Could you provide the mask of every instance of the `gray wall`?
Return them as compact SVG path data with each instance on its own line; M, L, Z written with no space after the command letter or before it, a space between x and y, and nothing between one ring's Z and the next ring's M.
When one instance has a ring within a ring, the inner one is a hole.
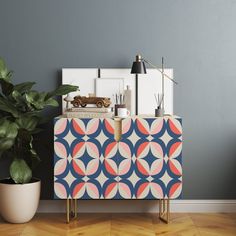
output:
M184 135L184 199L231 199L236 198L236 121L235 97L236 83L236 0L230 0L171 0L72 0L68 1L60 0L0 0L0 54L15 72L14 82L31 81L37 81L37 89L48 90L54 89L60 81L60 68L65 67L130 67L135 55L139 52L156 64L160 64L161 56L165 56L168 67L174 68L175 77L179 84L175 89L175 113L183 117ZM34 174L43 180L42 198L52 198L53 163L52 136L52 122L37 141L44 147L39 149L43 162ZM0 168L1 177L7 175L6 167L9 162L2 160ZM47 111L48 115L59 115L60 109Z

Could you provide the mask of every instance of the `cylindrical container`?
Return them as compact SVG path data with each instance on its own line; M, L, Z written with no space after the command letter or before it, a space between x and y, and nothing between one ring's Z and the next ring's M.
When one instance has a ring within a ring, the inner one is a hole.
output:
M128 118L126 117L130 116L130 111L126 108L119 108L117 109L118 111L118 117L121 118Z
M132 90L131 90L129 85L128 84L125 91L124 89L124 97L126 108L130 111L131 115L133 111L132 110Z
M118 108L126 108L126 105L124 104L115 104L115 107L114 112L115 116L118 116Z
M155 110L155 117L163 117L164 115L164 109L162 108L158 108L156 109Z

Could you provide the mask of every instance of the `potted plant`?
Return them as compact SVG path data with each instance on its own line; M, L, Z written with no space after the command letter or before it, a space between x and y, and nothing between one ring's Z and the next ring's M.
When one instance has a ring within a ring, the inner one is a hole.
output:
M62 85L57 89L51 92L39 92L32 89L34 82L27 82L14 85L11 81L12 72L8 70L3 60L0 58L0 85L1 89L0 94L0 156L3 158L11 158L11 162L9 171L10 177L6 179L0 180L0 213L5 220L14 223L23 223L29 221L34 215L38 206L40 195L40 188L41 184L40 180L32 177L32 171L39 162L40 160L34 148L34 136L36 133L41 131L40 125L44 123L46 119L42 114L42 112L46 107L50 106L54 107L58 106L58 102L53 98L54 96L67 94L78 89L78 86L66 85Z

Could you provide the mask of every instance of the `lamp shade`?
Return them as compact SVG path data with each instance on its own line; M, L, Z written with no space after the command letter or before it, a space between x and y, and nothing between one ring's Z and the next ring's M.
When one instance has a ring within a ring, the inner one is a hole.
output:
M131 73L132 74L146 74L146 70L145 63L142 61L134 61L132 66Z

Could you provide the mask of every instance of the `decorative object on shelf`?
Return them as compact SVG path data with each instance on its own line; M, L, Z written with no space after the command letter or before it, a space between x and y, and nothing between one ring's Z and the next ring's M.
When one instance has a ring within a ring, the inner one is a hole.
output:
M124 91L124 102L127 108L130 112L132 115L132 93L131 89L129 85L127 85L125 90Z
M123 94L124 90L124 79L122 78L96 78L96 96L103 96L112 98L113 94L117 93L122 94ZM114 106L114 103L112 103L111 106Z
M67 94L67 95L64 99L64 100L66 103L66 109L67 111L70 107L69 105L74 99L69 95L71 94Z
M125 102L125 95L121 93L117 93L112 95L114 104L115 104L114 107L114 115L117 116L118 116L118 109L121 108L126 108L126 106L124 102Z
M156 94L154 94L157 106L157 108L155 110L155 116L158 117L162 117L164 114L164 108L162 106L162 102L164 98L164 94L159 94L158 92L158 96L157 98Z
M121 108L126 108L126 105L124 104L115 104L114 109L114 115L117 116L118 116L118 109Z
M167 116L159 118L136 116L118 120L122 124L117 126L117 120L96 118L92 119L70 119L59 117L55 118L54 123L54 198L57 199L96 199L133 199L159 200L160 208L160 218L168 222L170 210L169 205L169 200L180 198L182 194L182 122L181 118L174 116ZM120 136L119 141L114 137L117 132ZM69 208L67 205L67 222L70 220L68 216Z
M115 104L125 104L125 95L121 93L115 93L117 94L113 94L112 96Z
M1 87L0 98L0 110L1 114L0 121L0 155L6 158L9 158L11 163L9 171L10 175L10 178L0 180L0 204L1 214L4 219L12 223L23 223L29 221L34 215L37 209L39 201L41 181L38 179L32 178L32 171L37 165L40 160L38 155L34 147L34 135L41 130L39 126L47 121L42 113L45 108L50 106L54 107L58 106L58 102L52 97L59 95L64 95L77 90L78 86L64 85L51 92L39 92L33 89L32 88L35 82L26 82L15 85L11 82L12 72L8 70L3 60L0 58L0 83Z
M120 118L128 118L126 117L130 116L130 111L126 108L118 108L117 111L117 116Z
M132 66L131 73L132 74L136 74L136 97L136 115L138 115L138 74L146 74L146 68L145 63L149 64L152 67L159 71L162 75L162 93L164 96L164 79L167 78L173 82L173 83L177 84L177 83L174 79L170 77L166 74L164 72L164 59L162 56L162 68L161 70L156 66L151 63L147 60L145 59L140 55L136 55L136 61L134 61ZM164 110L164 98L162 101L162 107Z
M75 107L85 107L89 104L91 104L95 105L99 108L105 107L106 108L110 106L111 102L109 97L93 97L79 96L75 96L73 101L71 101L71 104Z

